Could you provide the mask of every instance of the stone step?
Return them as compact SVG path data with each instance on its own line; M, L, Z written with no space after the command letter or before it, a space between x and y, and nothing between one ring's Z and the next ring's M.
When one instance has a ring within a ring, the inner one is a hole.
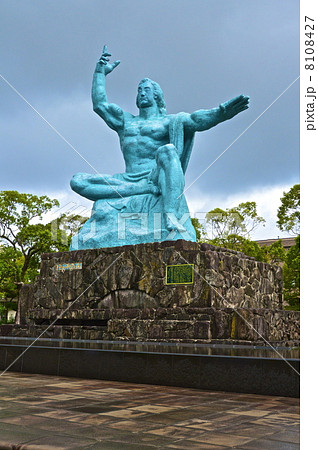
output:
M289 341L298 342L300 330L299 312L293 311L240 308L236 310L228 308L162 308L158 309L119 309L97 310L68 310L62 316L63 310L29 310L27 322L23 328L13 327L12 335L22 336L21 331L25 330L27 336L37 336L53 323L47 335L63 338L82 339L108 339L112 340L121 339L138 340L177 341L181 342L202 340L207 343L216 340L232 340L254 342L265 341ZM31 334L28 334L28 327Z

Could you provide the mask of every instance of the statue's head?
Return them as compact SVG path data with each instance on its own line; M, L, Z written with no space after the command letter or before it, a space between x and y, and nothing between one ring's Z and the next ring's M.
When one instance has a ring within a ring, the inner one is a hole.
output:
M166 105L164 99L163 92L159 84L156 82L148 78L145 78L140 81L138 88L138 92L136 102L137 107L140 108L140 104L139 93L140 89L143 85L147 85L150 87L151 85L153 97L161 114L166 114Z

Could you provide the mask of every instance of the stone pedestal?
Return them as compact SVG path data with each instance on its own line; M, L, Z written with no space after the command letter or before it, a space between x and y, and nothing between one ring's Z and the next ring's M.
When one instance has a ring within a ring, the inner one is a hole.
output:
M87 339L181 342L264 343L260 335L270 342L293 343L299 339L299 314L291 311L282 311L282 271L280 267L259 262L241 253L209 245L179 240L120 247L76 251L42 255L40 276L35 284L24 286L21 291L20 314L20 326L13 327L13 336L37 336L54 322L43 337ZM170 265L193 265L193 284L167 284L166 269Z

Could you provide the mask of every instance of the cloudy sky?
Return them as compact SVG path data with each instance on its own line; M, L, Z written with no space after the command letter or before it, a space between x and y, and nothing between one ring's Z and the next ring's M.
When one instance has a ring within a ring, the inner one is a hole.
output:
M92 110L90 96L92 73L105 43L114 57L122 62L108 78L108 100L137 115L135 100L137 83L144 77L150 77L159 82L164 92L168 113L187 112L214 107L225 101L242 93L250 96L250 109L231 120L203 133L197 133L194 148L186 177L187 197L191 212L199 216L216 207L232 207L243 201L256 200L260 214L266 218L267 224L252 236L256 239L284 236L275 226L276 212L283 192L299 181L299 80L295 81L299 75L299 0L224 0L45 0L2 0L0 7L0 24L2 35L0 42L1 67L0 72L0 145L1 151L0 174L0 190L10 189L58 198L63 206L74 203L90 209L91 203L71 192L68 182L76 171L93 173L92 166L102 173L117 173L125 170L117 136ZM216 162L212 163L223 151L227 150Z

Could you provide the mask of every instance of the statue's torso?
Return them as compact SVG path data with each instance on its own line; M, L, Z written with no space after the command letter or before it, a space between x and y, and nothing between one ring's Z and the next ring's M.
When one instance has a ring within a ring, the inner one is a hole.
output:
M169 143L169 123L172 117L168 115L151 119L143 119L138 116L136 117L132 117L125 121L125 125L124 128L119 135L120 137L121 147L126 164L126 172L139 172L145 170L150 170L156 166L155 158L157 149L161 146Z

